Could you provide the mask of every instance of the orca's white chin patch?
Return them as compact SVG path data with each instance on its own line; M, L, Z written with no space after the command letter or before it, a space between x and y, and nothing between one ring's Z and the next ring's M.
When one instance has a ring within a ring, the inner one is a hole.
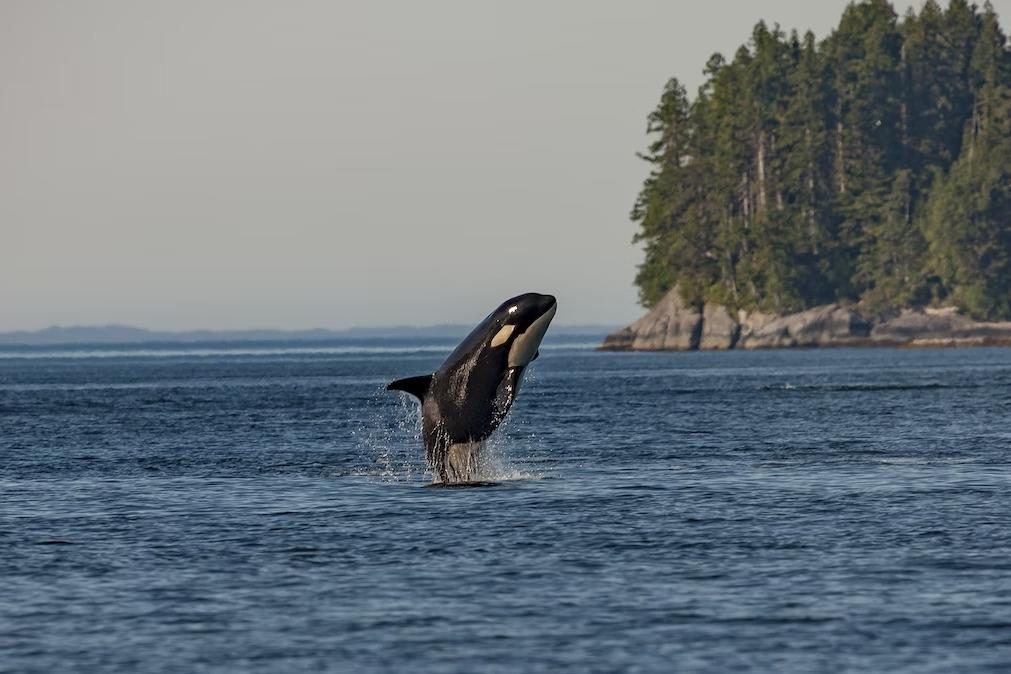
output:
M549 325L557 310L557 303L531 324L526 331L516 337L510 349L508 361L509 367L527 366L533 359L546 332Z

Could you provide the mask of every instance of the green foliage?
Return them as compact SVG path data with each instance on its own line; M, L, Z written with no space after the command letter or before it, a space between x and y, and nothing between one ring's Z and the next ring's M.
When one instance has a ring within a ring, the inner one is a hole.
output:
M955 303L977 318L1011 318L1011 55L993 9L954 0L944 10L933 0L899 20L887 0L869 0L848 5L836 30L822 42L761 23L729 62L717 53L705 64L707 80L692 101L676 78L668 83L646 129L652 140L643 158L653 167L631 213L646 255L636 277L642 303L649 307L676 284L690 303L717 302L735 308L789 312L832 301L860 301L872 312L928 303Z

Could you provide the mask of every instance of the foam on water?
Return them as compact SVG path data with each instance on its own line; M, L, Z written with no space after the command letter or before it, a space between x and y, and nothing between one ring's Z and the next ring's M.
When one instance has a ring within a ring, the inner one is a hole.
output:
M360 420L352 434L358 446L364 465L357 469L356 474L380 479L388 482L417 481L429 473L425 463L421 421L418 403L414 398L394 391L387 391L383 385L373 392L367 415Z
M389 392L383 387L376 390L370 412L352 433L359 445L364 465L357 469L355 474L392 482L408 482L426 478L431 482L435 478L426 465L420 408L414 397L398 392ZM527 433L524 443L510 433L511 428L522 429L522 425L514 422L511 413L480 449L479 473L474 480L482 482L496 482L539 479L543 476L524 467L517 455L534 437Z

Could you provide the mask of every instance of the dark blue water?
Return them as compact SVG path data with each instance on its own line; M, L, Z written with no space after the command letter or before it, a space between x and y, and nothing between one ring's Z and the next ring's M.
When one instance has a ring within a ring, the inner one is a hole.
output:
M5 351L0 358L0 668L12 672L546 672L793 671L1005 672L1011 670L1011 350L847 350L667 354L607 354L558 346L542 351L492 452L491 487L428 488L412 402L381 390L387 380L434 370L452 344L425 347L125 351Z

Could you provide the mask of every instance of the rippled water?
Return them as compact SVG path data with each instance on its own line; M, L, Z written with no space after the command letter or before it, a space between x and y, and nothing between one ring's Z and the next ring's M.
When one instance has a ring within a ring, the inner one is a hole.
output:
M1011 350L847 350L611 355L559 344L542 351L492 452L494 487L428 488L412 401L381 389L390 379L434 370L453 344L371 346L0 351L0 671L299 672L814 671L1005 672L1011 665Z

